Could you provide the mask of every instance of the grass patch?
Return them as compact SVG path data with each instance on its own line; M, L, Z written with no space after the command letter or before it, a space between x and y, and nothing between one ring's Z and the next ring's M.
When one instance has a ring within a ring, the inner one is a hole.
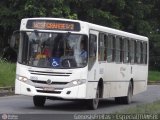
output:
M155 102L143 105L137 105L136 107L130 108L121 112L118 112L119 115L119 113L122 114L127 114L125 113L130 114L148 114L146 113L151 114L160 114L160 101L157 101Z
M160 71L149 71L149 73L148 77L149 81L160 81Z
M7 86L14 86L15 80L16 66L16 64L7 62L4 60L3 61L0 57L0 85L1 87L4 86L2 87Z

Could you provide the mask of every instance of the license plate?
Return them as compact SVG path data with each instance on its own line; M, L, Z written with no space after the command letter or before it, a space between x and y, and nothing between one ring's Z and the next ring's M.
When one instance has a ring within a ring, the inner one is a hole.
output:
M42 90L49 91L54 91L54 88L48 87L49 88L45 88Z

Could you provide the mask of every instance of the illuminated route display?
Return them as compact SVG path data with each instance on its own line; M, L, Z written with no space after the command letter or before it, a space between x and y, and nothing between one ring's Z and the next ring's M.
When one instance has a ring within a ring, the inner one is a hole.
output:
M41 30L39 29L44 30L55 30L70 31L80 31L80 24L77 22L64 21L50 20L28 20L26 27L28 29L37 29Z

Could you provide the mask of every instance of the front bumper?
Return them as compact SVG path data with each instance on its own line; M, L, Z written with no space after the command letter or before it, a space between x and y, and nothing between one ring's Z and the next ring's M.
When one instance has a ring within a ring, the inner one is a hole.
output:
M86 97L86 84L83 84L76 86L60 89L56 89L51 91L52 90L46 90L42 88L36 88L36 87L25 83L16 79L15 92L15 94L18 94L32 96L40 96L55 97L65 99L85 99Z

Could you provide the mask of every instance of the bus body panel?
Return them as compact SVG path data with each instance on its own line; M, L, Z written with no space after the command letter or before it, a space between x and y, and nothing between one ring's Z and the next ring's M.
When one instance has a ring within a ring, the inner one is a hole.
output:
M134 89L133 93L134 95L144 91L147 89L147 82L148 76L147 78L148 74L148 66L144 65L134 65L133 67L134 73L133 77L134 85Z
M109 92L109 97L114 97L125 96L127 95L128 87L130 79L131 75L130 77L129 71L130 72L129 70L130 66L121 64L109 63L105 64L107 65L103 65L106 66L106 71L104 75L104 79L106 84L104 85L106 85L110 88L108 88ZM106 93L108 92L106 91L105 91Z

